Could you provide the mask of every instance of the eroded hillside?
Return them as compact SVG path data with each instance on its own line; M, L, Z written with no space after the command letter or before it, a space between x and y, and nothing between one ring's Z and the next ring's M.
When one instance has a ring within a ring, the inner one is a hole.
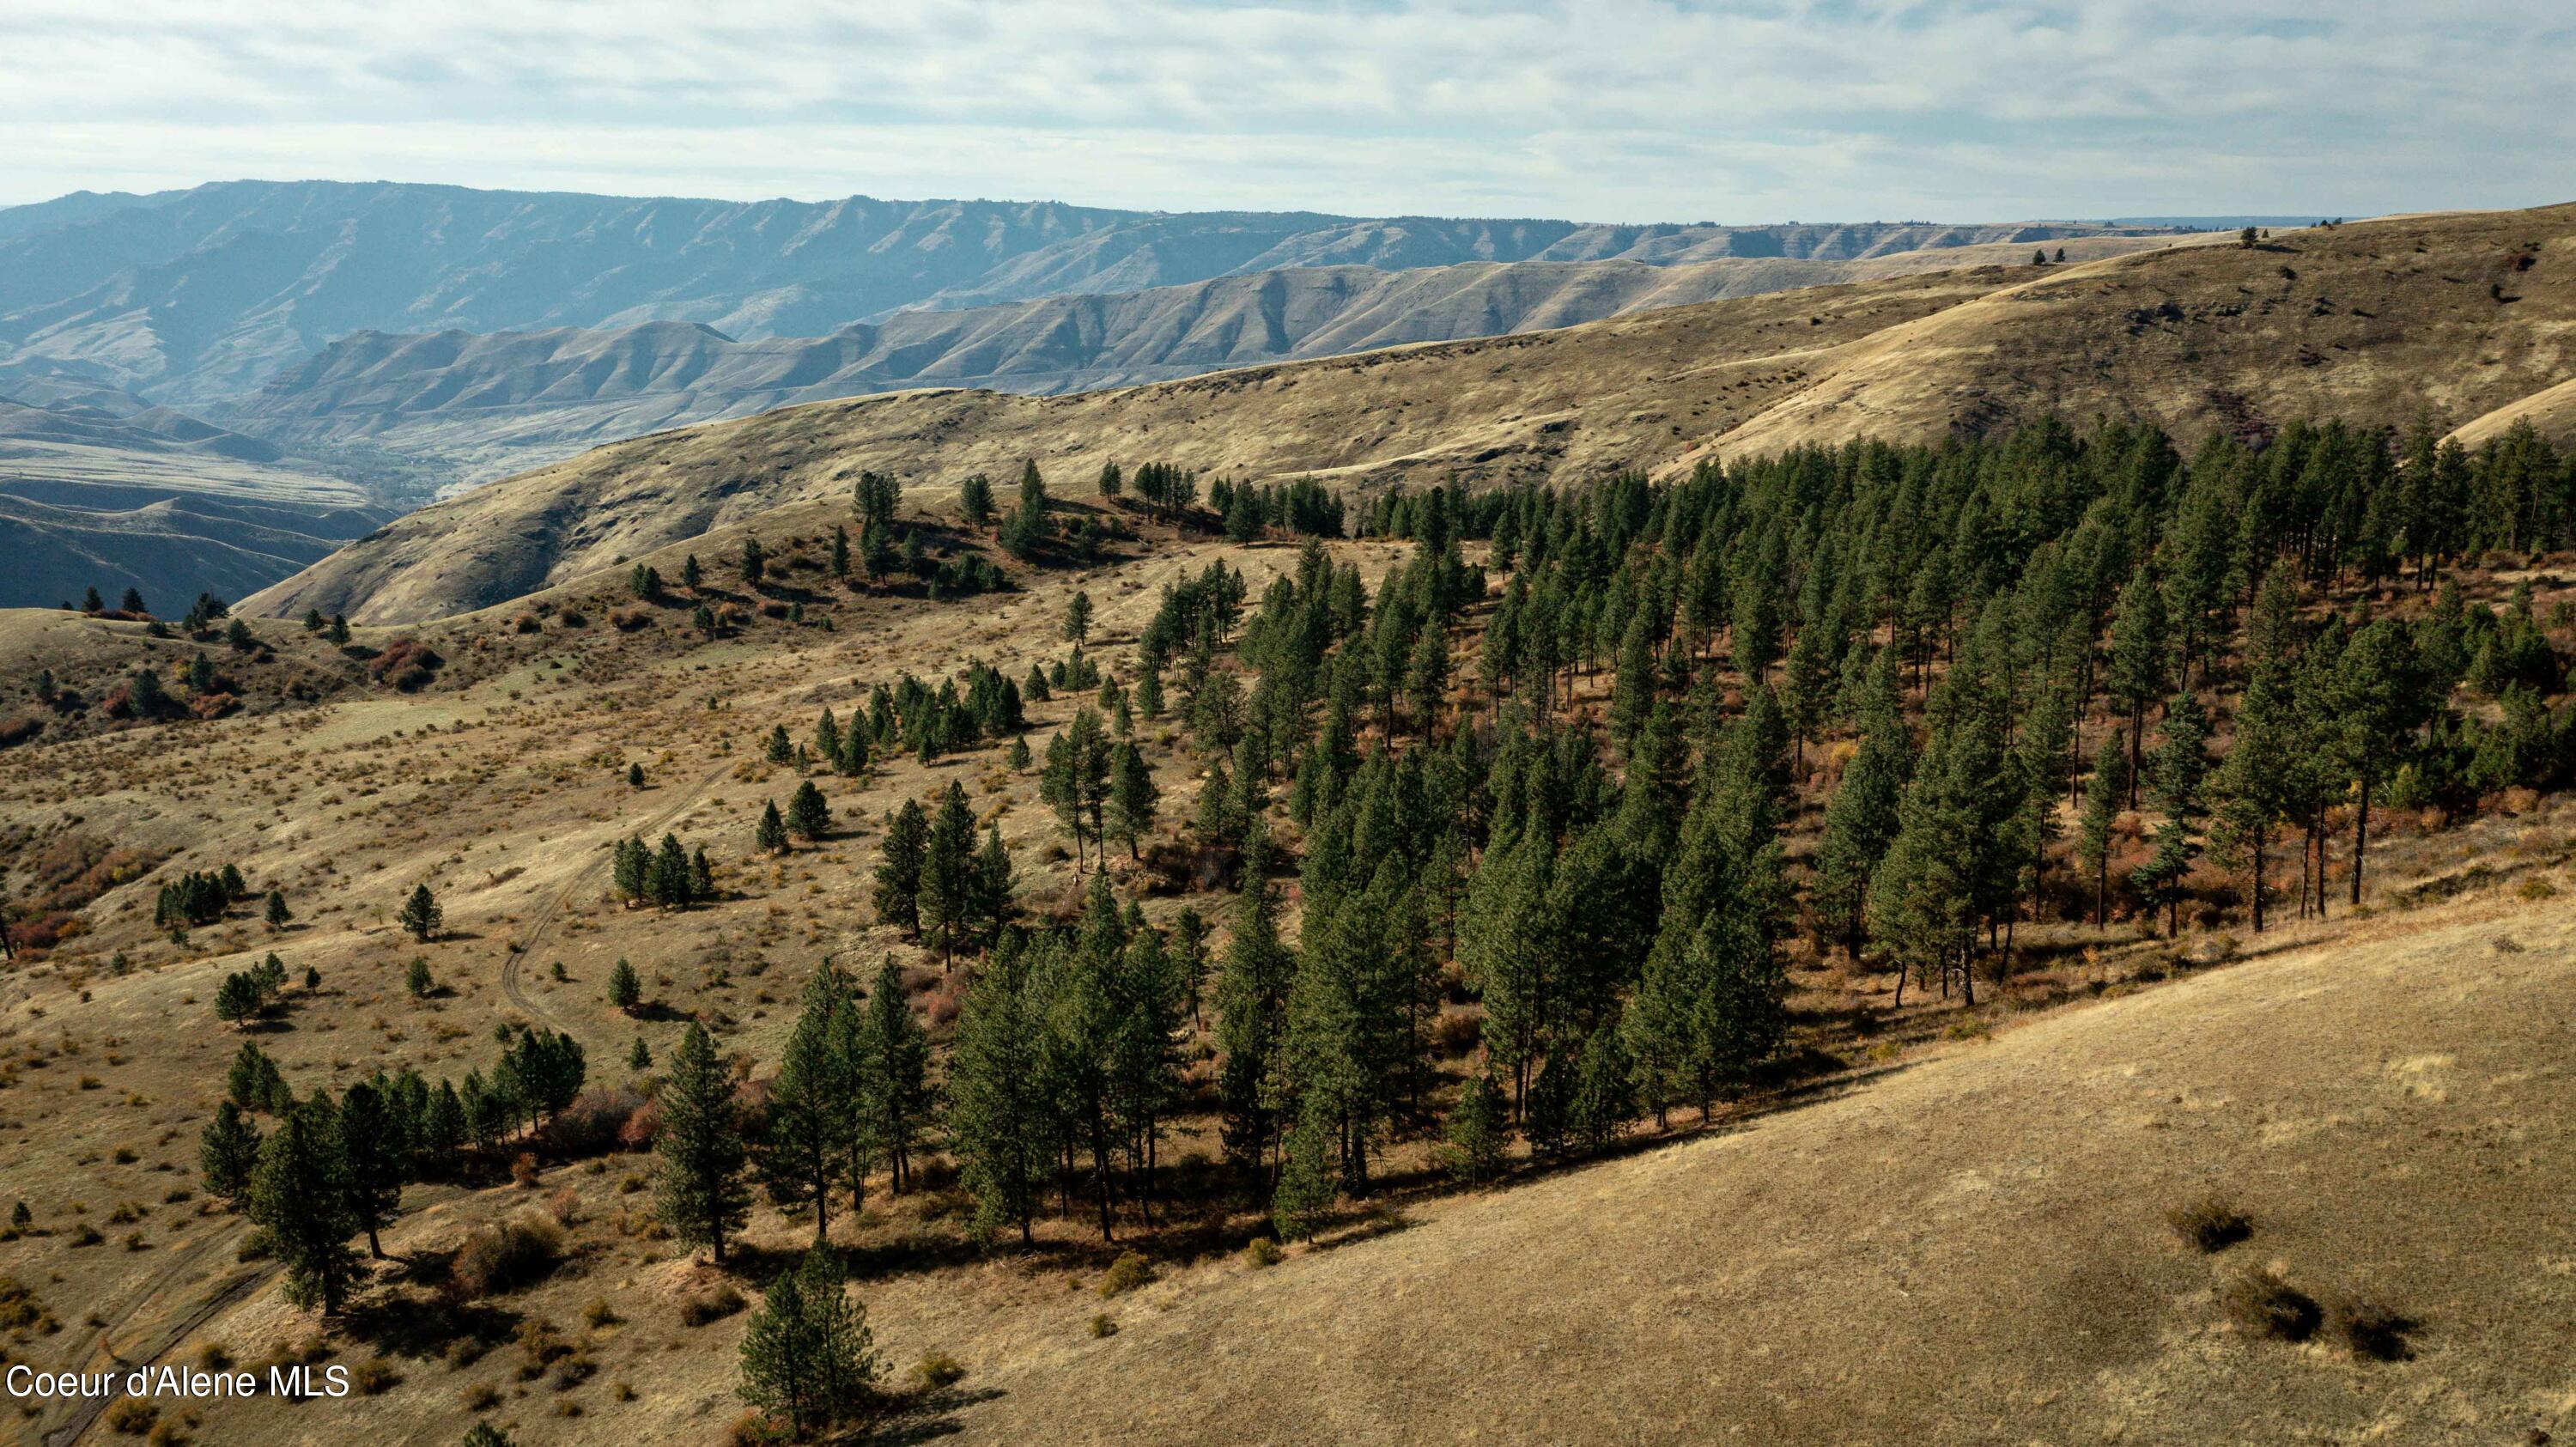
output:
M2195 246L2060 267L1993 267L1679 307L1559 331L1254 368L1110 393L1052 399L944 391L818 404L616 444L427 510L261 595L252 606L276 614L317 606L371 620L429 618L494 603L778 506L843 494L863 469L943 493L977 470L1006 481L1030 458L1061 486L1079 485L1109 459L1155 457L1208 473L1265 481L1310 475L1343 486L1588 480L1628 467L1668 476L1697 462L1873 434L1910 441L1984 432L2042 415L2143 417L2189 439L2214 431L2258 438L2294 421L2356 416L2466 424L2565 382L2576 306L2576 207L2399 218L2276 234L2258 246Z

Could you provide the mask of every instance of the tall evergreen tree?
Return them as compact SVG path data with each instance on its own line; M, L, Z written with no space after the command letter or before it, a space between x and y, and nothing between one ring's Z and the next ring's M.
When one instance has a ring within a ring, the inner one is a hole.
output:
M350 1200L350 1169L338 1115L327 1096L318 1094L291 1107L264 1145L249 1188L248 1215L262 1230L285 1271L286 1296L295 1306L320 1306L325 1314L338 1314L359 1274L358 1260L348 1241L361 1225Z
M872 905L880 921L900 927L907 934L918 938L923 926L918 900L927 856L930 827L927 815L916 801L907 800L894 812L880 847L879 860L873 875Z
M345 1151L347 1201L357 1225L367 1236L370 1256L385 1260L379 1232L399 1208L400 1196L408 1174L407 1139L388 1102L373 1084L362 1081L351 1085L340 1102L337 1129Z
M655 1147L659 1161L657 1201L662 1221L685 1246L709 1246L715 1261L722 1262L727 1235L741 1227L751 1202L743 1178L747 1155L737 1116L731 1073L719 1059L704 1026L693 1020L674 1057L672 1071L655 1094L662 1120Z

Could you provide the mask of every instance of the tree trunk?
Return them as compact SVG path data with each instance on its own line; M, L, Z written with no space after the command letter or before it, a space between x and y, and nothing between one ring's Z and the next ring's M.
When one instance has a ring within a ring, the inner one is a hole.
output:
M2356 908L2362 903L2364 856L2366 850L2371 781L2368 771L2361 774L2356 819L2356 844L2351 883L2350 903Z

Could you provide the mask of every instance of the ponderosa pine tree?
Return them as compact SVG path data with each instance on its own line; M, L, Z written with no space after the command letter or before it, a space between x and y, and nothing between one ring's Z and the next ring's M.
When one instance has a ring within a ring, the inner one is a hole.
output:
M1034 1245L1033 1223L1059 1150L1053 1100L1044 1071L1046 1006L1016 950L1000 952L969 989L954 1037L946 1087L947 1122L965 1186L975 1200L978 1230L1018 1229L1024 1247Z
M2328 743L2355 791L2354 849L2349 901L2357 908L2361 902L2372 793L2393 768L2399 744L2421 726L2437 701L2428 697L2424 670L2408 628L2396 620L2381 618L2356 632L2338 660Z
M426 943L436 938L443 928L443 911L426 883L417 885L400 912L398 922L418 943Z
M608 1002L622 1013L632 1013L641 1002L641 987L637 973L626 958L620 957L612 968L607 987Z
M883 961L865 1005L866 1053L873 1066L866 1082L863 1108L892 1173L891 1189L900 1196L914 1185L912 1150L928 1126L934 1098L928 1084L930 1041L911 1007L900 968L890 955Z
M790 844L783 815L773 799L766 801L755 831L755 846L759 851L775 855L789 852Z
M811 1204L817 1244L827 1241L832 1190L843 1169L846 1120L863 1109L861 1083L844 1048L838 1013L856 1008L846 977L826 959L809 981L768 1093L764 1131L753 1154L758 1173L772 1200L784 1209Z
M1271 1077L1286 1036L1286 998L1293 979L1295 957L1278 939L1275 896L1268 880L1250 871L1238 901L1217 992L1219 1069L1218 1094L1227 1154L1244 1167L1259 1167L1276 1141L1276 1118L1269 1095Z
M261 1135L232 1100L220 1101L213 1120L200 1135L199 1182L208 1192L236 1208L242 1207L260 1160Z
M869 1408L883 1367L861 1306L849 1297L842 1260L828 1245L817 1244L793 1268L776 1275L747 1325L740 1350L740 1399L763 1411L801 1441L850 1420Z
M1132 860L1141 860L1141 839L1151 833L1160 796L1139 748L1131 739L1113 746L1106 816L1108 832L1129 845Z
M346 1199L357 1228L366 1234L370 1256L385 1260L379 1233L399 1209L401 1192L409 1173L405 1137L386 1100L369 1081L353 1082L340 1101L337 1128L346 1162Z
M937 943L944 969L952 968L959 945L972 937L983 911L979 897L981 880L975 855L974 815L961 786L951 780L932 819L924 853L918 892L918 911L924 937Z
M2182 692L2167 705L2152 763L2155 801L2163 816L2156 829L2152 857L2132 875L2141 898L2150 910L2164 908L2168 920L2167 937L2178 935L2180 902L2184 896L2183 879L2190 866L2193 829L2202 811L2202 783L2207 771L2207 718L2194 695Z
M880 921L900 927L909 937L920 938L923 925L918 901L929 843L929 819L916 800L907 800L892 815L880 847L872 888L872 905Z
M337 1112L327 1096L318 1092L309 1100L293 1105L261 1148L260 1163L250 1182L247 1212L262 1231L285 1272L286 1299L300 1307L319 1306L326 1315L337 1315L358 1273L358 1259L348 1240L360 1227L351 1201L349 1163Z
M2096 929L2107 927L2108 875L2115 825L2132 787L2128 769L2129 746L2120 732L2114 731L2097 754L2086 785L2077 846L2079 862L2094 876Z
M2147 703L2165 695L2168 677L2169 630L2162 591L2152 562L2137 568L2121 594L2112 626L2109 666L2106 683L2111 694L2127 708L2129 720L2126 736L2130 750L2126 769L2129 792L2124 807L2137 809Z
M751 1202L743 1177L747 1155L735 1107L733 1081L702 1024L693 1020L675 1055L672 1070L655 1094L662 1120L655 1144L658 1160L657 1202L661 1220L685 1246L708 1246L720 1264L728 1234L741 1228Z
M831 814L823 796L811 779L801 781L786 812L785 823L790 832L812 842L818 842L828 835L831 827Z

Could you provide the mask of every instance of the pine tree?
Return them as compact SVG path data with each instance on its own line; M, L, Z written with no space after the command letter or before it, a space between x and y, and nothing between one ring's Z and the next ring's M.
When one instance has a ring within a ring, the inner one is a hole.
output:
M918 803L907 799L894 813L882 842L873 878L872 907L880 921L900 927L907 935L918 938L923 926L918 902L928 845L929 819Z
M1014 908L1015 878L1008 851L999 833L998 825L988 827L983 845L976 857L974 868L975 919L988 938L998 939Z
M337 1129L344 1148L346 1167L346 1198L358 1229L366 1233L370 1255L377 1260L386 1259L378 1233L399 1208L400 1195L407 1176L405 1136L388 1103L373 1085L363 1081L351 1085L340 1102Z
M832 815L821 793L811 779L800 782L784 818L788 830L810 842L820 841L830 832Z
M993 518L995 505L991 481L985 474L977 473L967 477L960 487L960 513L970 527L980 528L989 524Z
M1088 641L1093 608L1087 591L1077 590L1067 605L1062 628L1063 637L1078 648Z
M1159 794L1137 745L1129 740L1115 746L1110 774L1107 818L1109 831L1129 845L1132 860L1141 860L1140 840L1152 832Z
M784 818L772 798L766 802L755 832L755 846L759 851L775 855L787 853L790 847Z
M1078 709L1071 722L1050 741L1041 787L1041 798L1055 811L1060 822L1073 839L1078 874L1081 868L1087 827L1092 839L1098 840L1110 779L1109 745L1098 712L1087 706Z
M915 1184L911 1158L913 1145L927 1127L932 1097L927 1081L930 1050L927 1035L911 1008L899 966L890 955L883 962L867 1001L865 1033L874 1068L863 1109L871 1120L875 1139L886 1153L892 1172L892 1190L901 1195Z
M1033 1222L1057 1153L1051 1100L1044 1074L1043 1005L1017 961L1000 961L977 978L964 1003L952 1049L947 1086L948 1122L964 1185L976 1202L976 1223L983 1232L1015 1226L1025 1247L1034 1245Z
M283 930L293 917L281 889L272 889L267 896L264 917L267 926L272 932Z
M641 1002L641 988L637 973L627 959L620 956L612 970L607 986L608 1000L612 1007L624 1013L631 1013Z
M232 1100L219 1103L214 1119L201 1134L198 1178L207 1191L237 1208L242 1206L260 1159L261 1139L258 1131Z
M2408 628L2397 620L2383 619L2368 625L2355 634L2337 662L2329 745L2345 776L2355 784L2356 799L2350 901L2356 908L2361 903L2372 791L2392 771L2403 743L2432 713L2435 700Z
M418 943L426 943L436 938L443 928L443 911L426 883L417 885L400 912L399 923Z
M1218 1089L1224 1142L1229 1155L1245 1166L1258 1164L1273 1143L1277 1125L1269 1094L1271 1078L1286 1035L1285 1005L1296 961L1278 937L1275 899L1268 881L1252 871L1239 899L1216 997L1220 1062Z
M980 916L979 886L981 882L975 858L974 816L960 784L950 782L933 817L922 863L918 894L921 925L925 935L936 940L945 969L953 966L958 944L974 932Z
M319 1305L325 1314L337 1314L358 1273L357 1256L347 1243L361 1226L350 1199L350 1167L337 1113L326 1096L319 1094L291 1108L261 1149L260 1163L251 1180L247 1209L285 1270L287 1299L298 1307Z
M2126 742L2116 731L2105 743L2088 778L2078 841L2078 858L2095 876L2095 921L2097 929L2106 927L2108 870L2112 841L2112 832L2131 787Z
M2146 704L2165 693L2167 676L2168 628L2163 593L2151 564L2136 570L2121 594L2112 627L2110 667L2106 681L2111 693L2126 705L2129 714L2127 770L2129 793L2124 807L2137 808Z
M874 1346L863 1308L847 1295L845 1271L836 1252L820 1244L807 1252L797 1266L774 1277L761 1305L750 1317L740 1349L741 1376L738 1396L788 1428L800 1441L853 1418L871 1404L883 1364Z
M2190 838L2202 807L2202 782L2207 770L2206 743L2208 724L2194 694L2182 693L2168 704L2152 763L2157 805L2164 815L2155 832L2153 855L2134 875L2141 896L2151 910L2161 905L2168 913L2168 936L2178 933L2180 904L2185 892L2182 885L2192 854Z
M1337 1194L1330 1166L1330 1142L1334 1129L1322 1096L1313 1098L1288 1132L1284 1144L1285 1163L1272 1201L1272 1222L1282 1240L1309 1240L1334 1202Z
M226 976L217 989L214 998L214 1012L219 1020L238 1026L257 1018L263 1011L265 1003L263 993L248 975L236 972Z
M826 960L809 981L768 1094L765 1131L754 1156L759 1173L773 1201L784 1207L812 1205L816 1243L827 1241L831 1192L842 1162L841 1147L847 1119L861 1108L859 1084L842 1049L838 1013L855 1008L846 978Z
M1502 1168L1508 1152L1507 1103L1502 1090L1490 1071L1473 1076L1463 1088L1446 1124L1447 1169L1461 1183L1473 1186L1492 1181Z
M672 1071L655 1095L661 1112L661 1128L655 1144L659 1162L658 1205L662 1221L685 1246L710 1246L715 1261L722 1262L727 1233L738 1229L746 1218L750 1198L742 1178L747 1155L737 1120L731 1079L703 1026L693 1020L674 1059Z

